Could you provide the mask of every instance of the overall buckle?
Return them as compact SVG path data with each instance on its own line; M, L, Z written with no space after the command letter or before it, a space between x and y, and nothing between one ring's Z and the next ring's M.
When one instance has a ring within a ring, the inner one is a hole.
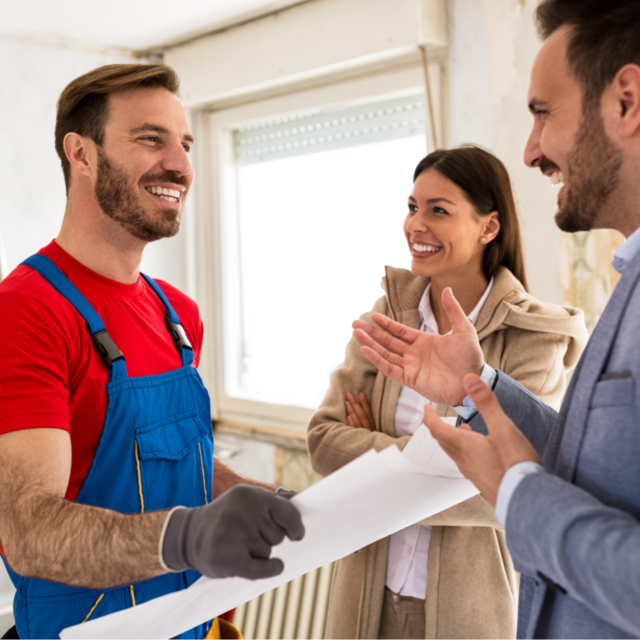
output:
M193 351L192 346L188 339L183 327L179 323L175 323L171 321L169 316L165 316L165 323L179 353L182 354L183 348L187 348Z
M111 369L114 361L121 359L124 359L124 356L118 348L109 334L106 330L99 332L91 335L91 339L94 346L102 358L108 368Z

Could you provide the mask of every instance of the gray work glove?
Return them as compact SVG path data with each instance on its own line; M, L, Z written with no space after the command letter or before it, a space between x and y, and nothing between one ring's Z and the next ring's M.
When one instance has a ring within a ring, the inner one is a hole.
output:
M279 575L285 567L281 559L270 558L271 548L281 542L286 535L293 541L301 540L305 532L299 511L288 500L262 488L245 485L237 485L209 504L201 507L175 510L169 517L162 546L162 557L166 566L175 571L193 569L211 578L219 578L237 576L252 579L259 579Z
M289 500L296 496L298 492L296 491L287 489L283 487L279 487L276 491L276 495L284 498L288 500Z

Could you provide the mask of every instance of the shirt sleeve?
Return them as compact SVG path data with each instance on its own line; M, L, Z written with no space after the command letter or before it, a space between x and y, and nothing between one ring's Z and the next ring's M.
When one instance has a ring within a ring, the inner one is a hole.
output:
M69 400L69 340L73 340L70 329L64 326L65 318L56 317L39 301L27 295L16 293L3 293L0 297L3 312L0 316L0 389L0 434L24 429L47 427L70 431Z
M543 473L544 469L540 464L530 461L526 461L513 465L504 476L500 485L495 509L497 518L502 525L506 527L506 520L510 502L513 495L516 489L525 476L536 473Z
M467 422L477 413L477 409L469 396L465 397L461 406L453 407L453 408L464 421ZM493 389L497 380L497 374L495 370L487 364L485 363L480 377L490 389Z

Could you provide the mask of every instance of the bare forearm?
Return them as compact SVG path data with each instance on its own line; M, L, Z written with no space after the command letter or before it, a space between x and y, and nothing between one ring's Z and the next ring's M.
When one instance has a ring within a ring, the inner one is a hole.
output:
M94 588L107 588L149 579L164 573L159 563L158 547L166 512L153 512L145 514L125 514L71 502L60 497L44 494L32 494L3 510L2 539L6 559L15 571L24 576L35 577L74 586Z
M214 465L213 500L238 484L243 484L260 487L272 491L276 490L276 486L266 483L264 483L250 479L239 474L216 458Z

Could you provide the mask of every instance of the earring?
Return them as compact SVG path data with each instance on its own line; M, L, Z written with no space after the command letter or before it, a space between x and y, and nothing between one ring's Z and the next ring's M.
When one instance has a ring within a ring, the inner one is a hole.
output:
M484 237L482 237L481 240L482 243L486 243L487 241L488 240Z

